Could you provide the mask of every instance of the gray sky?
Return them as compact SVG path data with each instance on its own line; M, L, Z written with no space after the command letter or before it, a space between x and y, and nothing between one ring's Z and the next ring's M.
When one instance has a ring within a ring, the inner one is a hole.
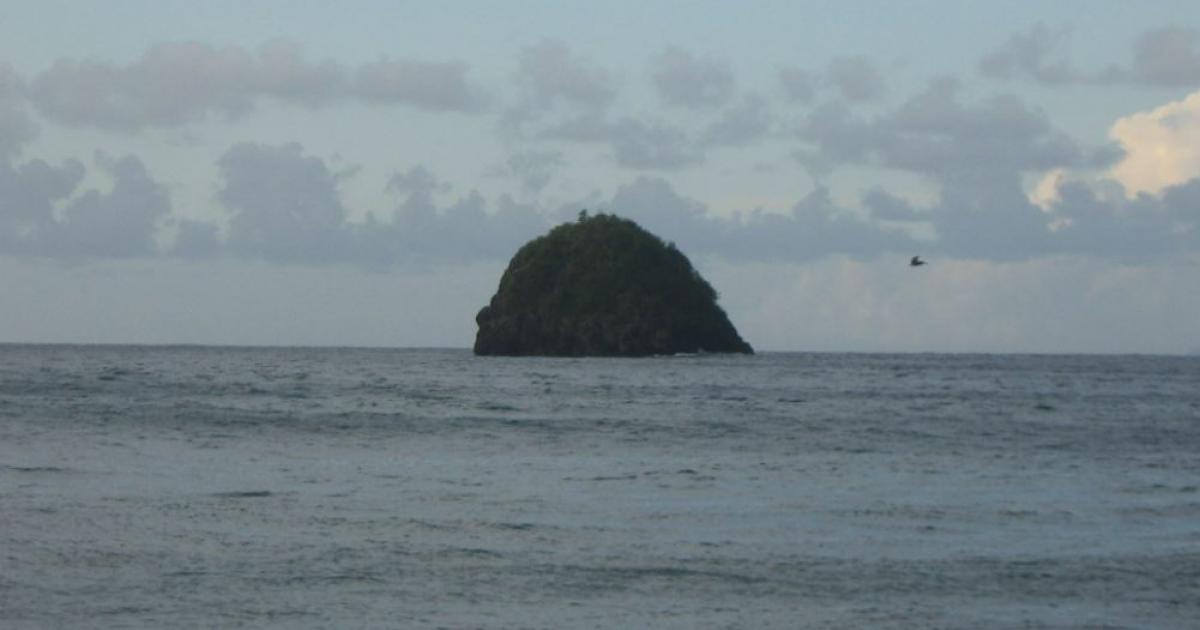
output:
M437 346L470 346L476 312L491 295L507 260L520 244L586 208L631 217L687 253L722 295L722 303L745 338L761 350L1097 352L1188 352L1200 349L1200 5L1192 2L547 2L473 3L12 2L0 26L0 292L0 341ZM905 265L914 253L931 262L917 271Z

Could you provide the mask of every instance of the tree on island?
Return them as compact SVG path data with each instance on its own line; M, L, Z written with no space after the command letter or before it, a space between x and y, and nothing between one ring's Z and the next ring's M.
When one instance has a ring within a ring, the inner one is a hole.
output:
M491 301L477 314L478 331L473 351L480 355L617 356L641 356L701 352L753 353L717 304L717 292L700 276L682 252L629 220L603 213L590 216L582 210L577 221L561 225L521 247L510 262Z

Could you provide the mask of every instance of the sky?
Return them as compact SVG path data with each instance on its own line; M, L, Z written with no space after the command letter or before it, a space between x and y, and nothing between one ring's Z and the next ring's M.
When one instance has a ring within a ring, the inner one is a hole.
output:
M476 331L474 316L493 294L507 261L521 244L586 209L629 217L682 250L713 286L736 328L759 351L1200 353L1200 2L1028 1L492 2L116 1L5 0L0 19L0 342L469 347ZM913 254L930 264L910 269Z

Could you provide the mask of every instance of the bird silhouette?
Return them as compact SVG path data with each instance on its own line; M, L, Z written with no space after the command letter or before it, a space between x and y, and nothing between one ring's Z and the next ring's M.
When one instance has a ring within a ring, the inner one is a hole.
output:
M910 261L910 267L916 267L921 266L927 264L925 261L921 260L919 256L913 256Z

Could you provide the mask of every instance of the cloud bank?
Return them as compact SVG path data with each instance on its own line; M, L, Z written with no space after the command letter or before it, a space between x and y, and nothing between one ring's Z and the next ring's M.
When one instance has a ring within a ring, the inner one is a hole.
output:
M316 107L347 100L400 105L426 110L471 113L483 109L483 92L468 79L469 66L459 61L382 60L352 69L332 61L310 61L298 46L285 42L270 43L254 53L238 47L218 48L195 42L156 44L134 63L123 66L92 60L60 59L50 68L31 77L30 96L38 111L51 121L71 126L130 131L151 127L173 127L215 118L236 119L252 111L260 101L267 99L300 107Z
M1099 69L1085 70L1075 67L1062 52L1070 36L1068 29L1054 29L1039 23L1026 32L1013 34L1002 46L982 56L977 66L982 75L998 79L1023 79L1046 85L1063 85L1082 84L1105 85L1128 84L1161 87L1187 87L1200 85L1200 33L1193 29L1171 26L1150 30L1143 33L1134 42L1128 62L1124 65L1112 64Z
M158 45L128 66L65 59L27 81L9 66L0 66L0 253L61 258L228 257L284 264L357 265L376 269L504 259L521 243L584 208L628 215L692 253L738 261L810 261L832 256L863 258L914 253L974 260L1011 261L1066 254L1141 260L1200 249L1196 198L1200 173L1200 95L1122 118L1112 126L1112 144L1085 146L1055 127L1044 112L1012 95L969 96L957 80L939 77L906 98L893 97L886 76L866 57L837 56L819 73L791 67L778 71L784 103L754 92L739 93L732 69L676 47L648 61L650 94L682 115L624 114L620 80L562 42L546 40L519 51L509 95L489 95L472 81L465 62L382 59L355 67L309 60L296 46L276 42L255 52L190 43ZM72 159L55 164L21 156L38 132L38 121L127 132L242 116L267 101L311 108L352 101L456 114L491 115L512 151L494 175L512 180L530 201L458 190L418 163L392 175L386 185L392 208L346 208L343 188L348 176L299 144L233 144L218 158L214 197L220 220L176 217L169 190L137 156L94 155L91 167ZM1191 81L1197 43L1191 31L1168 29L1144 34L1127 68L1084 75L1057 54L1064 33L1038 26L986 57L980 67L989 76L1063 83L1120 79L1176 85ZM741 149L770 141L788 146L816 185L794 202L717 216L704 203L677 192L671 176L705 163L713 151ZM622 182L568 204L543 205L538 196L570 161L570 151L599 148L620 170ZM918 204L880 184L837 197L826 181L842 169L901 173L929 185L934 201ZM1034 203L1026 183L1048 172ZM96 179L112 184L104 189L83 187Z

